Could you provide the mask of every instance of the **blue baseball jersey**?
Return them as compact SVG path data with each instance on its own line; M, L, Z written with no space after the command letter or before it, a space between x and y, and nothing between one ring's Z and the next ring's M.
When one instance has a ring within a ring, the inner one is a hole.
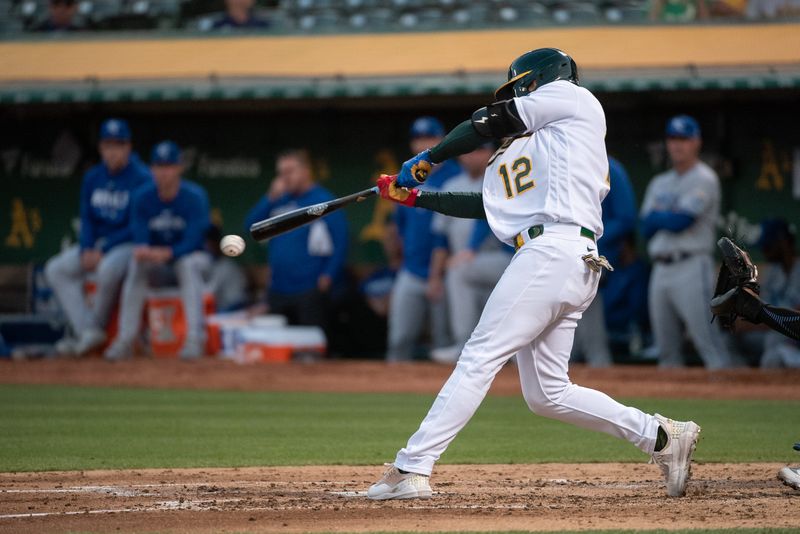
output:
M334 281L340 277L346 261L348 244L348 230L345 216L342 211L336 211L315 222L277 236L270 240L268 246L268 260L271 270L271 291L278 294L289 295L307 292L316 289L320 275L329 275ZM332 200L336 198L327 190L317 184L307 191L299 195L287 194L273 201L265 196L252 208L246 218L246 231L255 222L296 209Z
M97 164L86 172L83 179L80 196L80 226L79 243L82 250L97 248L106 252L115 246L132 240L130 224L130 204L136 190L152 182L152 177L148 168L136 154L131 154L128 164L119 173L111 174L104 163Z
M166 201L159 198L158 191L154 183L143 187L135 193L132 205L131 225L134 243L139 244L171 247L175 259L195 251L204 250L205 236L210 223L210 209L206 190L192 181L182 180L177 195L173 199Z
M438 240L431 228L434 212L425 209L402 206L398 206L395 215L395 221L398 227L398 231L403 244L403 259L402 268L421 278L427 279L429 274L429 267L432 251L436 246ZM420 189L422 190L435 191L441 189L445 183L462 172L461 167L453 160L447 160L434 169Z
M602 210L603 234L598 241L599 252L605 256L613 266L617 262L623 241L628 234L635 231L637 219L638 210L632 185L625 169L620 162L613 158L609 158L609 173L610 189L602 204Z
M628 332L631 324L636 322L643 330L648 323L648 288L650 273L649 265L640 258L629 265L618 265L609 275L604 286L600 289L603 299L604 312L606 325L611 330L619 332Z

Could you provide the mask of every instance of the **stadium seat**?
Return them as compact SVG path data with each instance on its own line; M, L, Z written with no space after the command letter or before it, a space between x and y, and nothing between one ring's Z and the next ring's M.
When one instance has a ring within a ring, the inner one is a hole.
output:
M272 22L271 28L281 31L315 32L379 31L386 29L441 29L470 27L590 24L621 24L647 21L649 0L603 0L597 1L531 0L257 0L256 9ZM185 28L192 30L209 30L224 10L224 0L78 0L77 25L91 29L112 30L139 30ZM47 18L47 0L0 0L0 32L12 33L37 27Z

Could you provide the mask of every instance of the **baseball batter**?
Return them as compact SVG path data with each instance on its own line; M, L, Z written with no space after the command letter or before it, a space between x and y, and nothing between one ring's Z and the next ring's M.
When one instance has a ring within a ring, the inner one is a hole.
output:
M605 258L597 255L596 238L602 234L601 202L609 190L605 116L599 101L578 83L577 65L565 52L547 47L523 54L510 65L507 82L496 91L496 102L479 110L449 133L440 144L406 161L398 176L383 176L378 182L383 196L396 202L459 217L486 218L497 238L515 246L517 251L488 300L478 324L464 348L455 369L420 426L379 481L367 490L370 499L430 498L429 478L435 463L476 411L498 371L515 353L524 397L533 412L625 439L652 456L665 475L669 496L683 496L689 476L691 457L701 428L693 422L678 422L622 405L602 393L570 383L567 366L577 322L595 294ZM471 151L489 138L505 140L487 166L482 193L439 193L408 189L423 180L434 163Z

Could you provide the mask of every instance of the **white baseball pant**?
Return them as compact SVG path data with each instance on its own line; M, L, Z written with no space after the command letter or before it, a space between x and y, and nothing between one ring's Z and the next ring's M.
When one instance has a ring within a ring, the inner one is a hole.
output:
M636 409L622 405L600 392L572 384L568 376L568 363L576 324L596 293L599 275L588 268L580 257L597 248L593 242L579 235L579 227L571 225L547 224L543 235L526 243L515 255L489 299L475 330L464 348L454 371L440 392L418 430L396 456L395 465L405 471L429 475L436 461L478 408L497 373L510 358L516 353L523 395L531 410L538 414L625 439L650 455L653 451L658 427L655 418Z

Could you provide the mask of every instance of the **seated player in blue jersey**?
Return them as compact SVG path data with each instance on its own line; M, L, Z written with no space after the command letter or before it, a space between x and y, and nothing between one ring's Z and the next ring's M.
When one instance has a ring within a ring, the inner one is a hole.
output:
M286 316L291 324L326 326L330 292L334 283L341 277L347 255L348 241L347 223L343 211L337 211L313 223L272 238L268 245L268 262L270 269L267 303L269 312ZM271 182L269 190L251 210L246 218L246 228L258 221L289 211L334 199L330 191L315 183L309 151L293 149L285 151L278 155L276 163L276 175Z
M179 355L183 359L194 359L203 356L205 344L203 301L204 275L209 266L210 258L204 247L205 235L209 226L209 204L206 191L198 184L181 178L184 168L179 147L171 141L163 141L153 148L151 162L154 182L136 192L131 204L131 229L135 246L122 293L120 321L120 330L116 340L105 352L105 357L111 361L131 357L140 327L142 311L149 286L170 285L176 281L179 287L186 320L187 334Z
M70 334L56 344L56 351L63 355L82 355L102 346L106 340L105 327L108 321L128 265L132 249L132 236L129 224L129 204L135 190L152 180L149 170L132 150L130 127L123 119L108 119L101 126L98 150L102 161L88 170L84 176L80 196L80 220L79 243L64 250L48 261L45 268L46 278L67 318ZM84 295L84 284L89 273L94 273L96 288L92 306L88 303Z

